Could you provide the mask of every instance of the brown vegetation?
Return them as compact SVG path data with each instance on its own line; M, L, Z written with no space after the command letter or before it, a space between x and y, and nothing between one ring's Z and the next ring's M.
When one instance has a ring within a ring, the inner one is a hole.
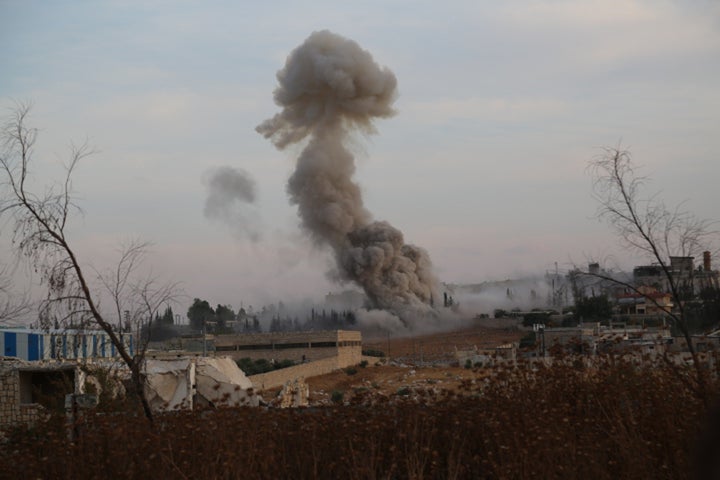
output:
M663 365L641 367L608 358L600 368L588 369L572 361L537 370L530 367L492 370L482 379L464 381L458 391L436 393L431 389L408 396L398 392L382 404L371 408L361 394L350 405L288 410L239 408L170 414L157 418L155 430L139 414L89 415L78 425L76 442L69 442L64 420L55 418L32 429L15 431L0 452L0 460L5 467L0 478L15 478L21 473L26 478L249 478L493 478L502 479L519 478L691 478L698 437L704 427L706 416L702 402L678 383L676 374Z
M416 364L422 361L427 362L440 361L445 362L455 360L455 349L461 350L492 348L505 343L518 342L525 333L517 328L517 322L507 319L507 327L498 327L496 321L487 326L482 325L482 321L476 321L474 326L451 331L404 337L372 337L363 339L363 349L377 350L387 354L389 348L390 357L394 360L405 361Z

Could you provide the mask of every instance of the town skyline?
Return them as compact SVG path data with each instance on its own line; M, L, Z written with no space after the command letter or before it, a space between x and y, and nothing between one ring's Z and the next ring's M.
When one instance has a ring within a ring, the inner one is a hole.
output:
M530 275L604 259L628 270L647 261L621 247L609 228L594 218L596 208L586 164L606 146L624 145L650 179L648 194L658 191L669 205L680 203L700 217L713 219L718 201L720 98L716 88L720 78L720 9L707 2L587 2L515 2L508 4L453 2L439 11L431 4L294 5L246 6L223 2L204 4L110 2L91 6L77 2L38 3L6 2L0 5L4 72L0 84L3 109L13 108L14 100L34 103L28 125L39 128L34 171L39 186L58 177L69 143L87 141L97 152L80 164L73 181L84 215L73 220L72 239L83 259L101 270L113 264L119 243L135 236L154 244L149 261L155 274L183 282L187 295L235 306L317 298L344 288L327 279L331 256L301 234L295 206L288 204L285 186L299 149L279 153L254 128L278 109L271 97L286 56L313 31L328 29L355 41L398 78L397 116L375 122L377 135L355 138L356 174L367 207L377 220L388 220L404 232L406 241L427 249L441 282L471 283ZM210 171L227 166L247 172L258 189L255 203L235 206L233 226L204 216Z

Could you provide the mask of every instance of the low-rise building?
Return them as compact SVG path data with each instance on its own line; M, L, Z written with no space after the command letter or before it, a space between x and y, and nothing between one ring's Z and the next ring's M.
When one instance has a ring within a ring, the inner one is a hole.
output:
M669 283L669 277L673 278L677 287L686 293L696 295L706 288L718 288L720 275L717 269L713 271L711 253L707 250L703 255L703 265L696 268L694 262L694 257L682 256L671 256L665 270L660 264L638 266L633 269L633 281L635 285L643 285L653 287L659 291L669 292L671 289Z
M455 357L460 366L475 365L489 366L494 365L507 364L514 365L517 360L518 344L515 342L499 345L494 348L479 349L476 347L469 350L455 350Z
M673 310L672 294L656 291L651 287L639 286L638 292L624 293L618 294L616 298L618 313L622 315L663 315Z
M609 326L605 326L598 323L586 324L577 327L559 328L546 328L538 334L537 348L545 353L556 351L562 351L569 353L592 355L600 353L623 353L633 351L642 353L657 354L666 351L673 342L669 326L664 325L653 327L630 326L623 324L613 324Z
M215 351L219 354L230 356L235 359L243 358L273 360L291 360L295 362L312 361L333 357L338 357L340 365L353 365L359 363L362 359L362 336L360 331L340 330L328 331L273 332L265 333L255 333L228 335L215 335L213 341Z

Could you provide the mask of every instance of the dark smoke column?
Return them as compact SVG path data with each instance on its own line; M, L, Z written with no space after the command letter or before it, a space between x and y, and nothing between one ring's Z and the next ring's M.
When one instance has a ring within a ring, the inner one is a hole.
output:
M375 308L387 309L400 316L406 324L412 324L416 315L433 311L432 305L437 296L437 282L432 272L431 262L425 250L405 243L401 232L387 223L374 221L364 206L359 186L353 179L355 168L354 158L345 145L351 132L376 133L371 120L393 116L397 81L393 73L375 63L370 54L353 41L327 31L314 33L290 54L283 69L276 73L279 85L274 92L274 100L283 110L257 127L257 131L269 139L280 149L309 137L309 142L298 158L296 169L288 181L287 189L292 203L297 204L303 226L316 242L330 245L334 251L339 272L342 280L355 282L362 287Z

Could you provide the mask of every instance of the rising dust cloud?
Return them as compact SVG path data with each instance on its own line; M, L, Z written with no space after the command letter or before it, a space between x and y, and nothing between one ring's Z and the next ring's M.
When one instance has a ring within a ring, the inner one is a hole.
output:
M327 31L315 32L301 45L291 52L284 67L276 74L279 84L274 92L274 99L281 111L258 126L257 131L271 140L278 149L309 139L299 156L295 170L289 179L287 189L291 203L297 205L302 225L316 243L330 246L334 252L339 280L353 282L362 287L373 308L391 311L410 329L421 319L435 317L434 302L438 301L438 282L433 273L430 258L424 249L405 243L402 232L386 222L373 220L371 213L364 207L360 187L354 180L355 166L354 158L347 146L353 132L368 134L377 133L372 122L377 118L388 118L396 113L392 106L397 94L397 80L391 71L378 65L370 54L353 41Z
M207 190L207 195L204 208L204 214L206 218L219 221L227 225L239 235L246 235L256 241L259 235L256 222L246 206L256 203L256 183L247 171L229 166L222 166L210 170L204 174L204 180Z

